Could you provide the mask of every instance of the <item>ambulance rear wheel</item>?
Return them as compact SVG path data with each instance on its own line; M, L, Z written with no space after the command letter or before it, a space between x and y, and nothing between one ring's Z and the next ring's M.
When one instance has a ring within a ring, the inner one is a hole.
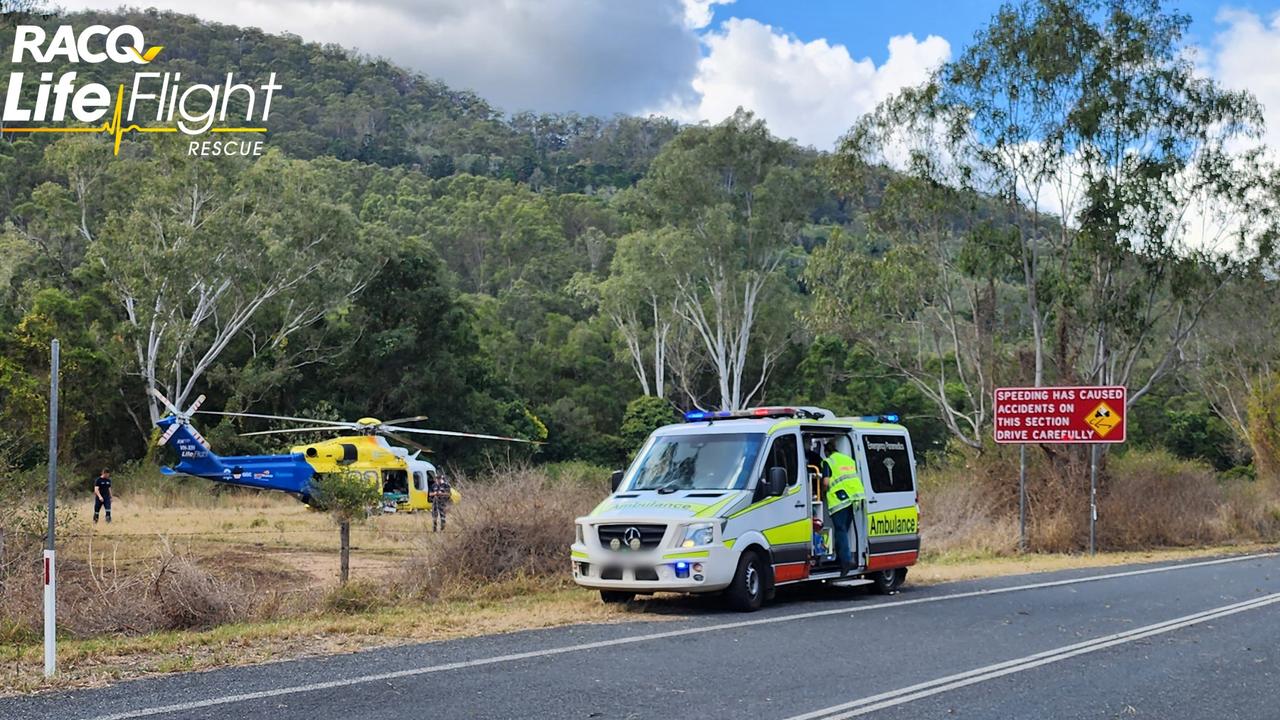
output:
M757 610L761 607L768 592L768 575L759 554L753 551L746 551L740 558L735 576L732 583L725 591L725 598L732 609L742 612L749 612Z
M605 590L601 590L600 594L602 602L608 604L622 604L631 602L637 594L632 592Z
M874 583L874 588L877 593L882 594L891 594L897 591L901 586L905 580L907 573L907 568L897 568L880 571L873 573L868 576Z

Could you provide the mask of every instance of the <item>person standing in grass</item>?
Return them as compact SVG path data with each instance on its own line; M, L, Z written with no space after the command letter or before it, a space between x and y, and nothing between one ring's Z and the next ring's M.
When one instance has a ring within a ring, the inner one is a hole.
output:
M445 530L447 509L452 500L452 487L447 477L441 472L432 477L429 489L429 497L433 522L433 532Z
M111 509L111 475L109 469L102 469L99 475L94 482L94 504L93 521L96 525L99 520L100 511L105 507L106 522L110 524L112 520Z

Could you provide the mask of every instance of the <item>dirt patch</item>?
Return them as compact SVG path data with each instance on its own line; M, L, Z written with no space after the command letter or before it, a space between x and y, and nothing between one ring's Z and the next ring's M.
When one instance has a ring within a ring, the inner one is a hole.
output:
M313 582L327 587L336 585L339 580L340 559L337 553L326 553L299 551L273 551L264 555L274 562L286 565L297 573ZM375 581L401 571L402 561L393 557L353 553L350 559L350 571L353 579L371 579Z

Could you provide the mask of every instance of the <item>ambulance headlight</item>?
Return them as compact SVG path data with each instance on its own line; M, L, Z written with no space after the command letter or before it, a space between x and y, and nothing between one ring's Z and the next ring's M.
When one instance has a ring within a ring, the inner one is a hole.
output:
M681 547L692 547L711 544L714 540L714 533L713 524L709 523L700 523L688 526L685 530L684 536L680 544Z

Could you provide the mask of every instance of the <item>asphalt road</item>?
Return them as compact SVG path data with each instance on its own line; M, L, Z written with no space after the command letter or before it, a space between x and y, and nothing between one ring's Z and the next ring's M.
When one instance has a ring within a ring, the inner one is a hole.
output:
M725 612L706 601L665 601L658 606L690 616L686 619L575 627L377 650L340 656L147 679L106 688L0 700L0 718L94 718L326 720L449 718L700 718L740 717L817 720L861 716L876 718L1280 718L1280 557L1270 554L1220 560L1034 575L916 588L885 598L835 587L780 594L777 604L750 616Z

